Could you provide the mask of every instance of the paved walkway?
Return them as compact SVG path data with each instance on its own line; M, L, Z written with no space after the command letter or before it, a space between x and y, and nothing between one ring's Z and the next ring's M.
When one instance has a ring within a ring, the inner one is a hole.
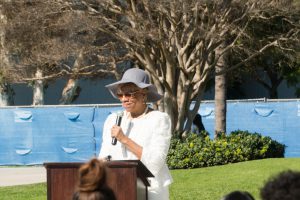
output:
M45 167L41 166L37 167L34 166L30 167L10 167L12 168L6 167L0 167L0 187L7 186L20 185L37 183L46 182L46 171Z

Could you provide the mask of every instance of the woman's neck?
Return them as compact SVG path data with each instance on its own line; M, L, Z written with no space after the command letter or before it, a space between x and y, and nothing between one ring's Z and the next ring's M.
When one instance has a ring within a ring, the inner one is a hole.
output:
M130 112L130 116L133 118L137 118L142 116L146 114L148 111L148 106L146 105L144 106L143 107L143 108L136 112Z

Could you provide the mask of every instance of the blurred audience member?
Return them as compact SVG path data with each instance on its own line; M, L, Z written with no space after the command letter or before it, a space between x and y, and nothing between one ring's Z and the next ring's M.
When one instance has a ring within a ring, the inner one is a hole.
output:
M234 191L224 196L221 200L254 200L254 198L249 192L245 191Z
M105 162L94 158L88 162L83 165L79 168L79 183L77 187L77 191L75 192L73 196L73 200L114 200L116 199L112 191L105 184L106 173L106 169Z
M261 188L260 194L263 200L300 200L300 172L289 170L288 171L284 171L275 176L270 178L266 183L263 188Z

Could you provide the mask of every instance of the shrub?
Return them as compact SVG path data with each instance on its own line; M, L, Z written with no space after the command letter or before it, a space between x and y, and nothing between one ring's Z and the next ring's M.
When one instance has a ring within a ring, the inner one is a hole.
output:
M175 137L172 138L169 152L167 158L168 166L172 169L176 169L195 168L219 165L257 159L279 157L284 157L285 145L281 144L276 141L257 133L250 133L246 131L235 131L228 135L212 141L207 133L203 133L199 135L191 133L186 138L182 139Z

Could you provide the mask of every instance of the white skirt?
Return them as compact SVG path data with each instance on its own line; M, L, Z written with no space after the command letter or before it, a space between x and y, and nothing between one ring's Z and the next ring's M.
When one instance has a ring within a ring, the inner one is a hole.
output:
M148 199L151 200L169 200L169 187L167 186L163 186L165 187L155 188L151 188L151 186L148 190Z
M148 200L169 200L169 186L162 186L160 187L148 187ZM137 185L137 193L138 200L140 199L144 199L146 191L145 192L145 187L141 180L139 179L138 178Z

